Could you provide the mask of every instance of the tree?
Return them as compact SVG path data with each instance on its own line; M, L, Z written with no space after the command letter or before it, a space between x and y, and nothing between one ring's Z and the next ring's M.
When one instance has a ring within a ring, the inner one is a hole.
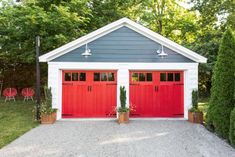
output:
M229 136L229 140L232 146L235 147L235 108L234 108L231 113L230 118L230 125Z
M36 34L41 36L41 54L48 52L87 33L86 26L89 21L87 17L90 11L85 1L76 1L70 0L69 2L61 1L38 1L34 0L34 2L27 0L23 4L17 5L10 3L3 6L0 11L0 42L1 46L0 53L0 69L1 73L4 77L4 84L8 86L23 86L33 85L35 81L34 62L35 64L35 48L34 43ZM42 68L42 73L46 74L46 68ZM46 75L41 75L44 78L41 80L46 80Z
M233 35L230 29L228 29L223 36L218 55L216 64L213 71L212 86L211 98L210 99L208 111L206 116L206 120L208 128L212 129L222 137L228 139L229 132L230 118L230 113L234 106L234 95L235 81L234 83L235 77L235 41Z
M233 0L191 0L190 2L194 6L190 9L198 12L200 17L199 21L197 21L197 26L200 28L198 32L197 37L195 41L189 45L191 49L203 55L208 58L208 64L201 65L199 68L199 92L200 96L209 96L210 94L212 71L215 63L219 48L219 42L223 34L228 26L233 30L235 30L235 19L234 21L235 13L235 4Z
M191 43L196 40L196 34L198 29L197 24L198 19L199 17L197 16L195 11L191 11L183 7L179 4L179 1L173 0L138 0L135 5L136 9L132 8L133 12L135 12L135 18L137 18L138 22L144 25L154 31L164 36L169 38L174 41L180 44Z
M89 24L88 27L89 30L95 30L102 27L103 26L124 17L130 17L131 19L130 15L131 13L130 8L135 7L136 4L135 1L131 0L101 0L103 1L97 0L90 0L89 3L89 7L91 10L91 15L90 19L91 19Z
M212 72L213 68L215 64L219 48L219 42L222 37L222 34L223 30L219 29L211 28L210 31L199 31L199 32L196 39L193 43L189 43L188 46L191 49L200 54L204 56L208 59L206 64L200 64L199 67L199 91L200 97L209 97L210 95L211 84ZM201 25L203 24L198 24Z
M201 13L201 16L203 20L202 22L205 24L210 25L218 25L218 22L222 24L231 25L233 30L235 27L235 22L226 19L233 19L234 15L235 15L234 10L235 12L235 2L232 0L215 0L217 1L211 0L191 0L191 2L195 4L193 8Z

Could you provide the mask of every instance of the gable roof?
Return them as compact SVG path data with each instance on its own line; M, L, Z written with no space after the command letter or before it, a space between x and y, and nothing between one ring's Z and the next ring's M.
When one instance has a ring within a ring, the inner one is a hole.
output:
M164 37L159 34L154 32L147 28L139 24L134 22L127 18L123 18L121 19L116 21L105 26L77 39L58 48L54 50L39 57L39 61L42 62L48 62L75 49L80 47L105 35L124 26L125 26L147 37L152 40L161 44L164 46L169 48L186 57L196 62L201 63L206 63L207 59L207 58L204 57L180 45Z

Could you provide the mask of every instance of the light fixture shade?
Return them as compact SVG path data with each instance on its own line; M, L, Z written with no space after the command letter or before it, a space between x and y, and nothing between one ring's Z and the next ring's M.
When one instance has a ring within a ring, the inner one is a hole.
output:
M169 54L165 53L162 49L161 53L158 54L158 56L163 57L167 56Z
M163 45L160 46L162 47L161 50L157 50L157 53L159 57L163 58L167 56L168 54L164 52Z
M87 57L92 55L91 50L88 48L87 43L85 49L84 53L81 54L82 56Z

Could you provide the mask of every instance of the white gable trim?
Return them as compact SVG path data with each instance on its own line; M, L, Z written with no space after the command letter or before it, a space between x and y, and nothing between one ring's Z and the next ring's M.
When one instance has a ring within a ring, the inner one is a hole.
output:
M86 35L75 40L56 49L39 57L39 61L42 62L48 62L75 49L85 44L95 40L107 34L124 26L125 26L149 38L154 41L158 42L164 46L169 48L186 57L196 62L201 63L206 63L207 59L207 58L204 57L180 45L164 37L159 34L154 32L147 28L139 24L134 22L127 18L123 18L121 19L116 21L101 28Z

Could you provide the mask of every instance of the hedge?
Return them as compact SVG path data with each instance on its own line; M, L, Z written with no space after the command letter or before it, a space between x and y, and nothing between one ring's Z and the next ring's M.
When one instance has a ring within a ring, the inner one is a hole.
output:
M234 108L231 113L230 118L230 127L229 136L229 140L232 146L235 147L235 108Z
M214 131L220 136L226 139L229 139L230 118L230 114L233 108L234 104L234 93L235 83L234 79L235 79L234 75L235 71L235 41L232 33L230 29L229 29L224 33L217 58L217 61L213 70L212 84L211 97L209 102L209 106L206 118L207 127L212 130Z

